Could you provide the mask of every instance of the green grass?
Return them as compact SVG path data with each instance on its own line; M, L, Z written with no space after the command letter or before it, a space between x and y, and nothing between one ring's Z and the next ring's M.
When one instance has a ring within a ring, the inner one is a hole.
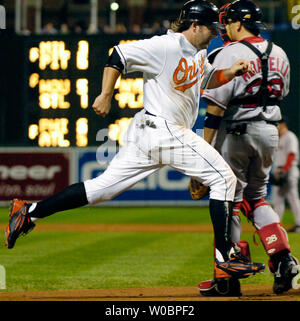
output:
M6 268L6 277L7 291L61 290L66 289L88 289L161 286L195 286L202 280L211 278L212 274L213 235L209 233L160 233L78 232L54 232L37 230L18 240L14 249L8 251L4 246L0 246L0 264ZM157 223L168 224L205 224L210 223L208 208L111 208L97 207L95 208L83 208L54 215L39 222L58 223L136 223L153 224ZM267 263L267 257L261 245L256 247L252 241L252 233L244 233L242 237L250 243L252 257L254 261ZM253 283L272 284L272 275L266 269L265 273L242 280L242 284ZM290 234L289 238L294 254L300 258L300 234ZM0 223L7 223L7 208L0 208ZM292 214L288 211L284 219L284 224L293 224ZM4 234L0 239L0 244L4 244ZM247 224L243 218L243 224Z
M78 223L136 223L143 224L141 223L150 224L181 224L206 223L210 220L207 208L184 208L179 207L175 208L145 207L135 207L131 208L125 207L121 208L107 207L84 207L82 208L58 213L46 218L45 221L52 223L63 223L67 222ZM7 223L8 212L7 208L0 208L0 223Z

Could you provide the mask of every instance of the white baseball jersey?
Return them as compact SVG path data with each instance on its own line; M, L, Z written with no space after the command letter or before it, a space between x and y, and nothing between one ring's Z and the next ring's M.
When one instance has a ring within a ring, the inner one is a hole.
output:
M198 51L186 38L182 33L175 33L169 29L168 34L161 36L155 36L150 39L142 40L120 45L115 47L121 57L124 67L124 74L137 71L142 71L144 79L144 108L150 113L187 128L192 128L198 116L200 95L200 86L205 87L214 71L213 67L208 63L206 50Z
M293 132L289 131L285 135L280 136L279 140L278 149L275 157L274 168L280 167L284 167L286 163L288 155L291 153L295 154L295 158L290 169L288 171L288 178L287 183L281 186L274 186L273 190L273 203L274 209L281 219L282 219L285 209L285 202L287 199L289 206L293 213L296 225L300 227L300 204L298 187L299 171L298 167L299 155L299 144L297 136Z
M229 104L234 99L238 99L252 97L257 94L261 84L262 73L261 72L261 62L257 55L250 49L239 42L235 42L226 46L215 58L214 65L217 69L221 69L230 68L237 59L244 59L252 63L255 73L253 74L247 73L240 77L236 77L224 86L214 89L205 90L202 97L211 101L222 108L226 109L224 116L224 120L250 120L254 119L258 120L277 121L281 119L281 113L278 105L267 106L265 111L260 107L245 106L237 103ZM280 100L287 95L289 91L290 75L290 68L289 61L284 51L278 46L274 44L270 54L269 63L268 80L270 93L269 98ZM265 52L267 47L267 41L259 37L251 37L245 39L262 52Z
M124 138L124 145L110 163L105 172L96 178L84 182L89 203L95 203L110 200L154 172L167 165L197 180L210 187L210 198L223 201L233 201L236 184L236 179L231 169L218 152L198 135L191 130L198 115L200 92L200 85L206 87L215 69L207 62L206 50L198 51L186 38L183 34L169 31L166 35L152 37L151 39L141 40L120 45L115 47L119 54L124 65L124 73L139 71L143 72L144 82L144 109L136 113Z

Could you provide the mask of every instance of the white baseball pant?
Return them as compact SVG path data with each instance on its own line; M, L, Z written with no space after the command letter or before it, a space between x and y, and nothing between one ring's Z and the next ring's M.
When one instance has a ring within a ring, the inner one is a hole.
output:
M149 115L143 110L135 115L129 126L126 143L119 151L110 163L104 173L93 179L87 180L84 183L87 195L88 203L93 204L110 200L117 196L134 185L139 181L158 170L163 166L167 165L201 182L205 185L210 186L210 198L223 201L233 201L236 184L236 178L232 170L216 150L190 129L169 122L162 118Z

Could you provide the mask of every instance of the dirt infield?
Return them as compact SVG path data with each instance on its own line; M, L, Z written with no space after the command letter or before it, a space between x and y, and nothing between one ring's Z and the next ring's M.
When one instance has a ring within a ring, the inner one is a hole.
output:
M291 290L287 293L280 295L275 295L272 290L272 285L266 285L242 284L242 291L243 295L240 297L214 298L204 297L200 295L196 287L168 287L146 288L108 289L88 289L53 291L19 292L10 292L0 291L0 301L300 301L300 290ZM191 233L204 232L212 232L212 225L198 224L189 225L173 224L81 224L77 223L67 224L42 223L37 225L36 230L41 231L91 232L163 232L187 232ZM243 227L243 231L254 232L254 228L251 225ZM0 224L0 230L4 228L4 224Z
M76 232L127 232L146 233L144 232L159 233L163 232L172 233L208 233L213 232L212 225L206 224L128 224L124 223L118 224L101 224L79 223L50 223L38 222L35 228L35 231L50 231L57 232L55 231ZM253 226L249 224L242 227L244 232L256 232ZM4 224L0 224L0 230L4 230L6 225Z
M242 285L242 291L243 295L240 297L214 298L204 297L200 295L196 287L172 287L150 288L107 289L79 290L48 291L26 292L4 292L0 291L0 301L300 301L300 290L290 290L288 293L280 295L275 295L272 291L272 285L248 285Z

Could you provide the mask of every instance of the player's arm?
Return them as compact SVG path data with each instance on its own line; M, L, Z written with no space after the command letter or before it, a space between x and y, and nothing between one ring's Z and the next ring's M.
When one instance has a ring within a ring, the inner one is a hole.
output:
M294 153L289 153L287 157L286 162L282 170L284 172L288 172L292 166L292 164L296 156Z
M123 69L124 68L119 55L115 49L109 57L105 68L104 68L102 80L102 88L101 95L97 96L92 106L96 114L101 115L99 116L105 117L109 112L111 108L111 101L114 91L115 85Z
M217 105L209 104L208 103L207 107L205 119L204 124L204 129L203 136L204 140L211 144L220 126L225 110Z
M212 89L217 88L227 83L237 76L240 76L248 72L254 73L254 70L252 64L251 64L247 61L243 59L241 59L234 63L231 68L225 69L218 69L214 71L205 87L205 89Z

